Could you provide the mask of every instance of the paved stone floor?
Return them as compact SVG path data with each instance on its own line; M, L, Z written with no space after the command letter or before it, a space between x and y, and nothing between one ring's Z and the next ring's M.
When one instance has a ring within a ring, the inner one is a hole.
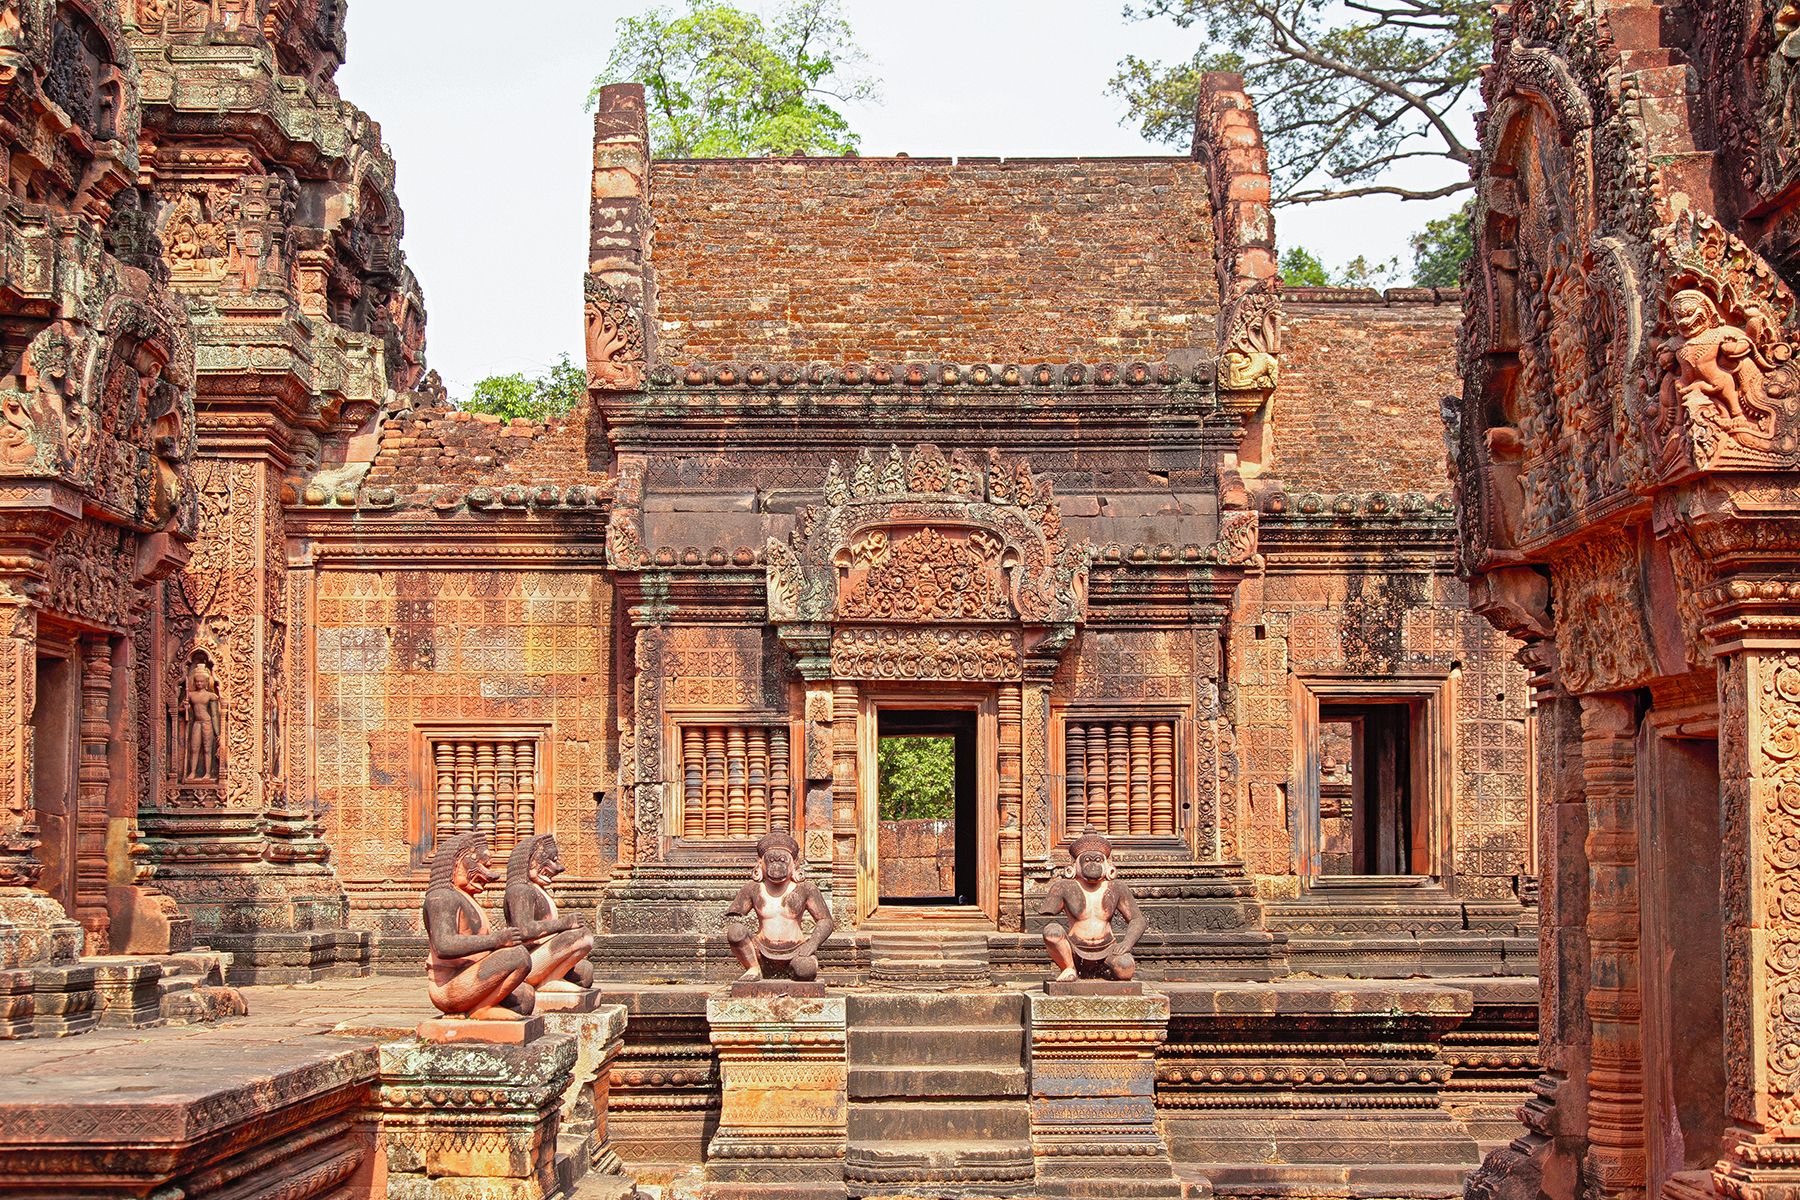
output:
M296 1071L353 1072L375 1041L404 1034L432 1011L419 981L413 977L378 976L318 983L244 988L250 1014L215 1023L134 1030L100 1029L68 1038L36 1038L0 1043L0 1140L4 1140L5 1112L15 1107L46 1108L65 1104L155 1106L174 1120L183 1101L236 1088L254 1089L260 1082Z

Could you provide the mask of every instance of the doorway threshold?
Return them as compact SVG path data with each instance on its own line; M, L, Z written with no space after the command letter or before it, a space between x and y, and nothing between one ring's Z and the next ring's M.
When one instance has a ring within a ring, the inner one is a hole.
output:
M962 928L977 928L990 931L996 929L995 924L982 909L974 905L940 904L882 903L860 923L862 928L913 928L950 926Z

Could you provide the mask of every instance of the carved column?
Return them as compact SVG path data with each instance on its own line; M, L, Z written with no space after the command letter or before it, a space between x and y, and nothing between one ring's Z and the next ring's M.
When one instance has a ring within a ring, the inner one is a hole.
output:
M635 766L635 784L633 791L636 828L634 838L636 862L663 862L666 848L663 825L664 800L662 738L663 707L662 668L666 631L660 626L639 628L636 637L636 668L634 687L633 723Z
M0 888L28 888L35 885L41 872L33 791L33 744L31 718L36 703L35 680L36 612L19 588L0 580ZM4 949L0 947L0 962L4 962Z
M998 888L998 926L1003 933L1021 930L1023 913L1021 855L1023 686L1018 682L1005 682L1000 685L998 696L998 814L999 821Z
M86 930L90 949L102 953L110 944L110 917L107 902L108 869L106 844L111 776L109 756L112 739L110 712L113 678L113 648L109 637L83 638L79 736L80 752L77 776L75 911L72 915Z
M1732 1123L1715 1179L1720 1192L1735 1197L1792 1196L1800 1185L1800 648L1744 649L1719 657L1719 755L1722 837L1727 1114Z
M1586 1003L1592 1026L1588 1116L1588 1170L1603 1195L1625 1195L1642 1190L1646 1180L1641 1022L1635 773L1636 711L1629 694L1584 695L1581 699L1583 779L1589 823L1586 842L1590 901L1587 924L1591 978Z
M831 868L832 890L831 903L840 926L852 926L857 919L857 843L856 806L858 781L859 689L854 682L836 681L832 698L832 800L831 815L832 845Z
M1038 667L1035 663L1027 669L1022 708L1023 804L1022 868L1031 871L1047 870L1049 865L1049 830L1052 799L1053 769L1049 759L1051 678L1057 665L1053 662Z

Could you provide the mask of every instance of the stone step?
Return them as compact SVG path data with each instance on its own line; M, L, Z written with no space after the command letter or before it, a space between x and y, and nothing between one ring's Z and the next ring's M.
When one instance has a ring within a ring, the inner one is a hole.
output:
M852 1067L904 1068L969 1067L1017 1067L1023 1063L1024 1042L1022 1029L999 1027L975 1028L956 1026L923 1025L909 1028L891 1026L851 1027L848 1033L847 1059Z
M1023 995L1015 992L986 992L967 994L931 995L898 995L890 993L857 993L849 995L847 1016L852 1036L860 1029L883 1026L908 1029L924 1026L1002 1026L1015 1031L1022 1029L1024 1009Z
M974 1102L989 1098L1017 1098L1028 1094L1028 1074L1022 1066L960 1064L953 1066L852 1066L848 1073L848 1094L851 1099L901 1099L923 1096L953 1097Z
M887 1139L860 1145L853 1140L845 1157L845 1177L853 1195L861 1197L907 1197L985 1194L1021 1197L1020 1187L1030 1185L1035 1175L1033 1152L1028 1137L999 1141L958 1138L917 1142Z
M895 1143L1018 1142L1029 1144L1030 1110L1024 1100L990 1100L981 1104L955 1097L929 1100L868 1100L849 1105L848 1138L851 1145L888 1147Z

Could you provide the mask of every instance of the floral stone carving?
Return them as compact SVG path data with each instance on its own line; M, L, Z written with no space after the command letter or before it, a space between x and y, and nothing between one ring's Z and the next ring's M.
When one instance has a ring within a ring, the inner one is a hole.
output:
M803 509L788 541L771 540L766 553L769 612L773 622L865 621L900 624L947 622L1074 624L1082 619L1090 551L1069 541L1049 481L1034 474L1026 462L1009 463L990 453L985 468L963 450L948 455L928 442L905 455L895 447L880 461L867 450L846 470L834 460L823 483L825 509Z

